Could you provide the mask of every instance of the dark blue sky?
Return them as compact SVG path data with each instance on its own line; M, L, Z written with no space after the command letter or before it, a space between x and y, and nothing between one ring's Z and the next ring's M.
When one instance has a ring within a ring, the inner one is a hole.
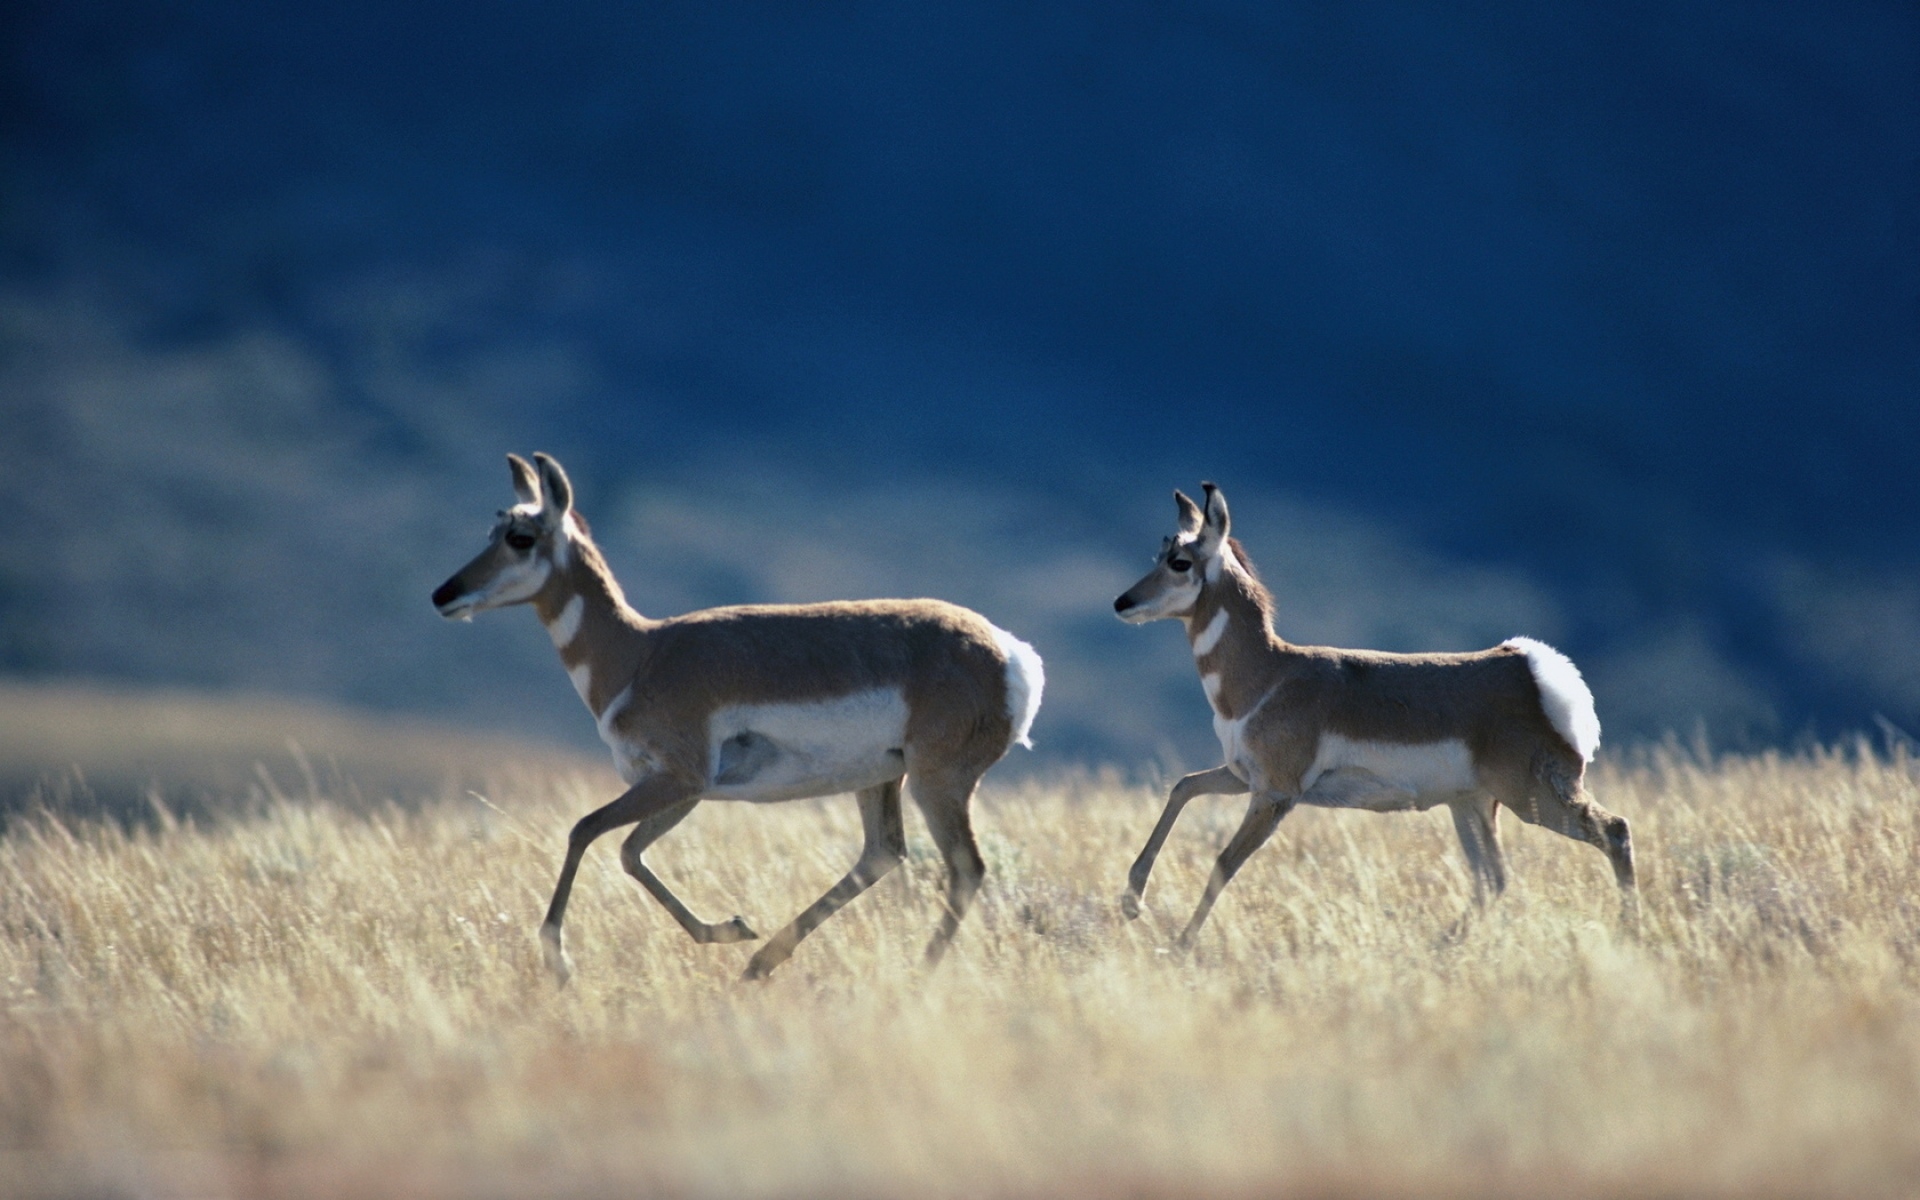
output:
M135 352L173 355L262 335L288 340L324 376L305 421L379 461L422 472L539 441L603 495L653 479L769 463L800 478L951 479L1057 497L1095 524L1121 491L1156 497L1204 476L1361 522L1444 561L1523 575L1554 596L1561 638L1579 658L1682 638L1746 681L1774 734L1920 715L1920 691L1845 666L1886 635L1920 668L1920 471L1920 13L1907 3L1087 5L144 4L18 4L7 19L0 96L0 275L16 305L93 304ZM15 395L17 451L72 452L60 403ZM0 581L11 614L56 602L23 564ZM19 635L0 667L57 672L73 664Z

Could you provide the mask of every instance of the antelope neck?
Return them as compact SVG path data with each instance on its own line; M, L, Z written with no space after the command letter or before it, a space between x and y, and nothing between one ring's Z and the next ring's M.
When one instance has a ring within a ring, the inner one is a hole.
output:
M577 692L597 720L630 678L639 660L646 619L630 607L598 553L583 539L576 542L564 565L557 565L548 583L534 599L535 610L552 638Z
M1235 569L1227 568L1216 581L1206 584L1185 623L1202 683L1217 714L1229 719L1245 716L1266 694L1275 639L1269 628L1266 610L1248 590L1248 584Z

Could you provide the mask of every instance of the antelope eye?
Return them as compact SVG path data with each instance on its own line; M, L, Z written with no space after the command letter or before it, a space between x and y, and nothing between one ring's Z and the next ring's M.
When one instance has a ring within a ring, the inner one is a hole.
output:
M1187 571L1191 568L1192 564L1191 560L1183 558L1175 558L1168 561L1169 568L1178 573L1183 573Z
M509 547L519 551L525 551L531 549L537 540L533 535L518 531L507 533L504 539Z

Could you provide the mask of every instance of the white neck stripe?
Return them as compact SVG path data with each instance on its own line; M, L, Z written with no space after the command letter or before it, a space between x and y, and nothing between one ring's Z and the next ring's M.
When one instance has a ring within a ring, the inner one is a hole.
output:
M1228 621L1228 614L1225 608L1221 606L1205 628L1195 638L1192 644L1192 649L1196 658L1202 657L1213 651L1219 644L1223 637Z
M547 628L556 649L564 649L573 642L579 632L582 621L584 606L581 596L576 594L570 598Z

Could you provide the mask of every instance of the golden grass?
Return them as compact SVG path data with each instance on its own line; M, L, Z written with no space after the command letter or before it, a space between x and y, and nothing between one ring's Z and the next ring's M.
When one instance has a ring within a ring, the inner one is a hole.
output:
M1139 923L1122 921L1114 897L1159 807L1160 791L1089 776L992 790L976 806L990 879L946 963L927 973L917 959L936 918L940 871L914 817L912 862L823 927L768 984L738 983L750 946L696 946L618 869L615 835L594 848L569 911L576 980L559 994L542 972L534 934L570 822L606 796L600 778L554 774L496 796L356 814L326 803L287 803L211 828L19 823L0 844L0 1191L11 1195L850 1196L1553 1194L1898 1195L1920 1190L1920 769L1906 756L1827 753L1696 762L1676 753L1598 771L1596 794L1634 821L1645 896L1639 936L1621 930L1610 875L1598 851L1506 820L1514 889L1463 941L1441 939L1469 887L1446 817L1297 812L1228 891L1191 956L1166 951L1240 809L1229 799L1196 802L1164 853ZM654 850L653 863L710 920L738 912L769 933L835 880L856 855L859 820L847 800L765 807L707 804Z

